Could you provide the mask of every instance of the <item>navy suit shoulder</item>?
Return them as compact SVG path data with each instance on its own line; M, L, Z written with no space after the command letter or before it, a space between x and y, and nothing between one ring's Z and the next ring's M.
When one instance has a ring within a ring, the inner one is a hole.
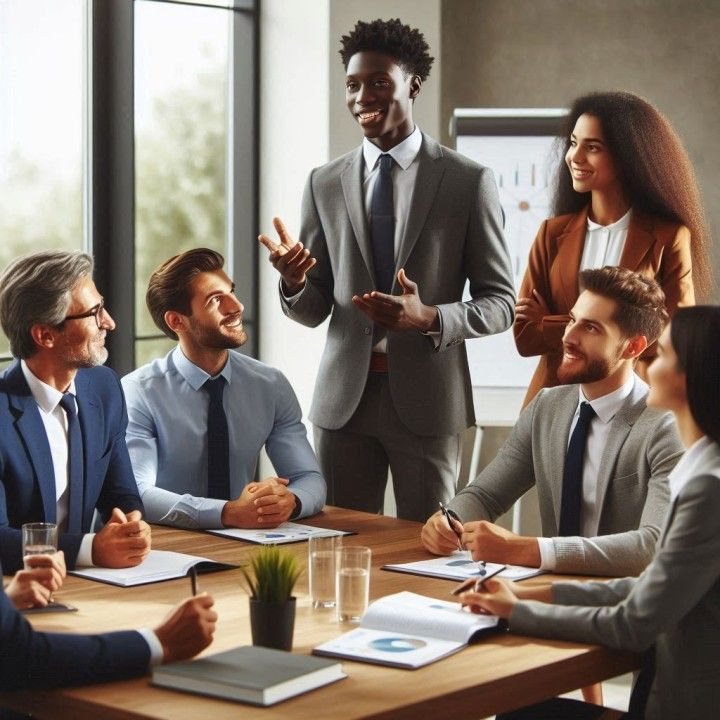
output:
M17 361L0 375L0 561L9 573L22 567L20 527L23 523L37 521L56 522L55 476L50 447L40 412L23 374L21 364ZM74 567L84 534L89 533L96 508L105 522L115 506L126 512L143 509L128 456L125 438L127 415L124 398L117 375L109 368L98 367L79 370L74 379L83 441L85 482L82 503L82 533L62 533L59 542L69 567Z

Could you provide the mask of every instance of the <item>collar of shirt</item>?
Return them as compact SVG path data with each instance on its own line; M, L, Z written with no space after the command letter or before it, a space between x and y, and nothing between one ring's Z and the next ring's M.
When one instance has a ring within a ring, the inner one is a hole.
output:
M705 454L711 449L714 444L711 438L707 436L703 436L687 449L677 464L668 476L668 480L671 496L671 502L675 500L687 482L693 478L697 473L697 467L705 464Z
M206 380L212 377L205 371L190 361L184 354L178 344L173 352L172 358L175 366L180 374L191 387L195 390L200 390ZM228 360L219 374L213 377L223 376L229 385L231 382L231 366L228 355Z
M625 400L632 392L635 385L635 375L634 372L630 379L618 389L604 396L602 396L591 401L586 398L582 391L582 386L579 387L579 393L578 410L581 402L587 402L591 405L597 416L604 423L609 423L621 408Z
M408 137L388 151L395 161L403 170L407 170L419 153L422 143L422 133L416 124L415 129ZM375 166L379 158L383 151L366 138L363 138L363 154L366 165L366 172L370 172Z
M623 230L627 230L629 226L632 215L632 206L622 217L615 222L604 226L592 221L588 215L587 222L588 231L603 230L607 230L612 233Z
M25 360L21 360L21 369L36 402L43 411L48 414L52 413L59 404L64 394L55 388L45 383L35 376L27 365ZM66 392L76 395L76 388L73 380Z

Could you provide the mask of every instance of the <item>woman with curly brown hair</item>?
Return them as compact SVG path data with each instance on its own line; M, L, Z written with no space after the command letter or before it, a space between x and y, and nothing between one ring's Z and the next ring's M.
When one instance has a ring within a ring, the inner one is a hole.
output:
M696 297L705 298L710 290L711 274L707 251L709 237L694 172L683 145L668 121L650 103L628 92L600 92L580 97L574 101L565 123L563 156L556 171L553 217L542 223L530 252L528 267L519 294L514 325L515 341L521 356L541 356L524 402L528 404L541 388L560 384L555 373L562 359L562 338L569 311L578 296L577 276L580 270L616 264L655 278L665 292L667 309L671 316L678 306L693 305ZM637 371L643 377L656 352L653 345L638 360Z

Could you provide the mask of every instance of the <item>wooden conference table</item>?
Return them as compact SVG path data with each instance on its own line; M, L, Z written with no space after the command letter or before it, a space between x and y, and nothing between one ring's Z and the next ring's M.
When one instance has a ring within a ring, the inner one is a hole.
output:
M148 678L58 691L0 694L0 705L52 720L165 718L175 720L241 718L335 720L416 718L420 715L474 720L554 696L638 668L637 656L588 645L526 638L507 633L490 636L452 656L413 671L342 660L348 678L266 709L151 687ZM29 616L35 628L52 631L89 633L157 625L169 608L191 592L188 578L125 589L68 576L58 599L77 606L80 612ZM406 562L427 557L419 542L420 524L381 516L329 507L306 522L317 526L359 531L357 535L344 538L346 543L372 547L371 600L403 589L448 600L451 582L379 570L387 562ZM214 596L219 617L214 641L204 655L250 643L248 601L238 569L199 576L199 586ZM207 534L153 526L153 547L205 556L212 559L239 564L255 546ZM298 602L293 652L309 654L314 646L349 629L335 621L332 610L313 611L308 598L305 575L297 586ZM307 543L284 546L305 560Z

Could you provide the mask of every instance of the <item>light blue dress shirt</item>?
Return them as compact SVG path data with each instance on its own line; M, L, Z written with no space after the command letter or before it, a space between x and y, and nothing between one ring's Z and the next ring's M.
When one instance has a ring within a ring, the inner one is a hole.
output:
M210 375L186 359L179 346L168 354L137 369L122 379L128 411L127 445L148 521L188 528L222 528L221 513L226 501L207 497L207 419L209 395L201 388ZM223 401L229 429L231 499L237 498L247 484L253 480L260 450L264 446L278 476L290 480L289 488L301 502L300 518L321 511L326 497L326 485L302 423L300 406L289 382L279 370L232 350L221 374L227 381Z

